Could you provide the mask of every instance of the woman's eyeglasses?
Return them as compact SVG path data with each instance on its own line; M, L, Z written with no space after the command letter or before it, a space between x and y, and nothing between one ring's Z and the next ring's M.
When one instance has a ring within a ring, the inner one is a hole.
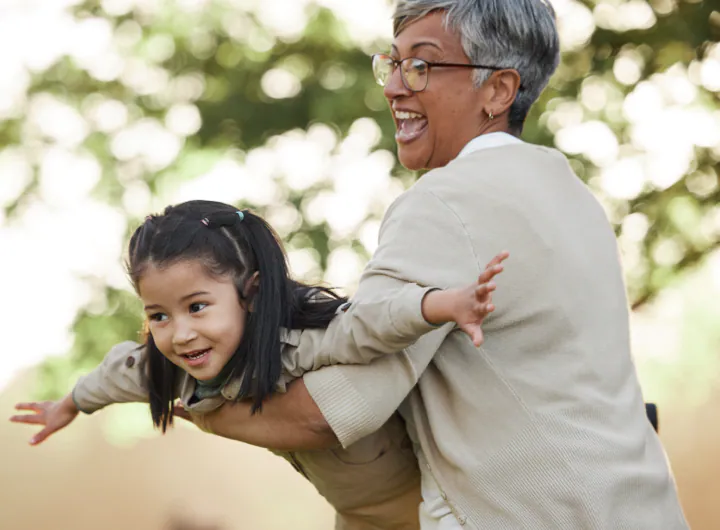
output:
M482 65L451 63L438 63L430 62L420 59L411 57L400 60L396 60L388 55L382 54L376 54L372 56L372 66L374 75L377 82L380 86L385 86L397 67L400 67L401 78L404 86L409 90L413 92L421 92L427 87L429 74L431 68L443 67L450 67L498 70L506 69L502 67Z

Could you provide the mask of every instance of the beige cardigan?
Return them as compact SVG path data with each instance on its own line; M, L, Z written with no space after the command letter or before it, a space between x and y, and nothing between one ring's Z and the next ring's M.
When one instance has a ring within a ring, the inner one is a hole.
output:
M422 336L413 347L363 366L332 366L304 374L304 383L344 447L379 428L399 406L411 436L426 458L421 464L422 473L431 473L460 524L474 529L671 530L687 528L663 448L645 415L644 403L630 353L628 308L615 236L600 205L557 151L525 143L477 151L426 174L390 207L381 226L378 249L364 272L354 302L357 307L391 295L411 282L422 286L455 287L478 275L495 253L506 248L512 255L498 279L494 301L497 308L484 322L485 344L476 349L467 336L448 325ZM322 345L330 351L353 351L358 341L354 312L334 319Z
M380 529L415 530L419 529L418 508L420 500L419 469L403 420L395 413L380 428L346 447L320 451L278 452L299 472L306 477L337 511L336 530L376 530ZM353 314L354 336L368 338L357 342L360 346L346 351L330 352L322 346L326 330L284 330L281 337L283 373L276 390L284 392L287 383L310 370L337 363L367 363L378 357L401 350L421 334L435 328L423 320L421 308L422 298L429 289L408 285L388 297L380 297L376 303L345 307L345 314ZM96 369L79 380L73 391L73 399L80 410L89 414L113 403L149 401L145 373L147 362L145 350L141 345L128 341L115 346ZM239 391L239 379L231 380L222 390L221 395L191 403L196 381L186 373L182 371L176 383L176 394L191 413L201 415L211 412L227 401L235 401ZM383 337L382 342L373 338Z

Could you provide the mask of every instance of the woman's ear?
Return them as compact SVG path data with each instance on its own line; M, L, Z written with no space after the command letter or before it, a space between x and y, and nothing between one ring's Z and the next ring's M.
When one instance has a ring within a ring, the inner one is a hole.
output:
M521 83L520 77L517 71L509 69L494 72L483 86L486 88L486 104L485 114L491 113L495 116L499 116L508 111L516 99Z
M243 287L244 300L248 301L248 306L247 308L249 312L253 312L254 298L257 293L259 289L260 280L259 275L259 271L255 271L251 276L245 283Z

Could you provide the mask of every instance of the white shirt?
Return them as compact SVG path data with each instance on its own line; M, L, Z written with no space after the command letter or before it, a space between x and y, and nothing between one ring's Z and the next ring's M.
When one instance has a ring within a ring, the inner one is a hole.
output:
M462 530L462 525L458 518L463 516L455 514L444 494L432 475L421 448L416 445L416 452L420 463L421 473L421 488L423 500L420 505L420 525L422 530ZM499 147L523 142L519 138L504 132L495 132L476 137L467 144L460 152L456 158L460 158L478 150Z
M460 158L478 150L499 147L507 145L523 143L521 139L504 132L495 132L479 136L468 142L460 152L456 158Z

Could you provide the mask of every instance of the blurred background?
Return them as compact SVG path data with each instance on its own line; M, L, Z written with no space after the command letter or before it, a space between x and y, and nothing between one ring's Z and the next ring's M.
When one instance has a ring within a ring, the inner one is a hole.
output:
M96 365L113 343L137 337L142 313L122 269L126 238L146 215L174 202L203 198L235 203L262 213L284 238L295 276L354 290L360 271L375 248L380 217L392 200L418 177L400 168L394 153L393 126L380 88L373 82L368 55L389 48L392 6L385 0L4 0L0 2L0 292L6 301L0 305L0 417L9 417L16 400L57 398L71 389L76 378ZM689 521L695 530L720 529L720 225L720 45L720 9L716 2L693 0L555 0L563 48L563 63L529 118L523 139L560 148L603 204L617 232L632 306L633 349L646 400L659 404L661 433ZM26 446L33 429L0 421L0 530L71 529L267 530L285 528L332 529L332 511L287 463L264 451L181 427L164 437L153 432L145 406L128 404L85 417L39 448Z

